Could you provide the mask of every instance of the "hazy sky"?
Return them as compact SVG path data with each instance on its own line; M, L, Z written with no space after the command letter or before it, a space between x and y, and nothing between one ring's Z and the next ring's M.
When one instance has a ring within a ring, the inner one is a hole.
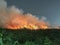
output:
M5 0L7 1L7 5L10 6L14 5L18 8L23 9L25 13L30 13L37 16L38 17L45 16L50 23L54 24L55 23L59 25L60 25L60 0Z

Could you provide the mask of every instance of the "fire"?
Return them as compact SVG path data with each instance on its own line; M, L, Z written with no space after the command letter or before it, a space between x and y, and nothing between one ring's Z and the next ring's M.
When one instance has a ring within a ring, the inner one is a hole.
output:
M60 29L60 26L54 26L49 24L49 22L45 22L44 20L45 18L44 17L41 19L36 18L38 17L31 15L33 14L27 13L26 15L22 9L15 8L17 7L13 6L10 7L9 5L7 8L7 3L3 0L1 1L3 2L0 1L1 2L0 7L0 27L2 28L15 29L20 29L24 28L31 29L43 29L52 28L56 28Z
M45 29L49 28L49 24L46 24L48 23L44 21L40 19L39 19L35 16L33 16L33 15L29 13L25 14L17 8L14 6L8 8L7 7L1 10L3 10L2 14L1 12L0 15L0 27L4 28L13 29L20 29L24 28L31 29Z
M9 17L13 19L9 19L11 20L7 21L7 25L6 23L5 28L12 29L20 29L24 28L31 29L47 29L48 28L48 24L46 22L42 21L40 21L35 17L31 15L17 15L15 16ZM14 18L12 18L12 17L13 17Z

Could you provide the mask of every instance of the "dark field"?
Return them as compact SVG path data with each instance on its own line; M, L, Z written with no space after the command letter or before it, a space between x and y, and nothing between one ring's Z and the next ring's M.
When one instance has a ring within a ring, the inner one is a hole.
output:
M16 29L18 30L5 29L0 28L0 45L60 45L60 30L56 29L45 29L47 30L41 29L36 30L24 29Z

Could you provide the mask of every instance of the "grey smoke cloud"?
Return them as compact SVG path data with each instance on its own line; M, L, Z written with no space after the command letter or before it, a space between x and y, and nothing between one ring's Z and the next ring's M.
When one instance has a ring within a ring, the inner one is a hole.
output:
M0 0L0 8L6 8L7 7L7 3L3 0Z
M22 17L22 18L26 19L28 23L33 23L39 25L40 27L40 24L46 20L47 20L47 18L43 16L42 17L41 19L37 18L38 17L31 15L33 14L28 13L26 14L22 14L25 12L21 9L19 9L14 6L8 7L7 9L7 2L4 1L6 0L0 0L0 27L6 28L6 25L10 25L9 24L11 21L13 25L14 24L20 25L19 20L15 21L14 22L15 18L18 19ZM45 26L46 21L44 24ZM48 21L47 23L49 23ZM31 22L29 22L29 21L30 21Z

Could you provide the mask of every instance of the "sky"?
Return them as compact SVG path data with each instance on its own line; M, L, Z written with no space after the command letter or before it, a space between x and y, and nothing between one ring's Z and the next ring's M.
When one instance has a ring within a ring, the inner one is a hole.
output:
M7 3L8 7L11 6L15 5L17 8L22 9L24 9L22 10L26 13L30 13L38 17L39 18L43 17L42 16L46 17L48 21L52 24L55 24L60 26L60 0L5 0Z

